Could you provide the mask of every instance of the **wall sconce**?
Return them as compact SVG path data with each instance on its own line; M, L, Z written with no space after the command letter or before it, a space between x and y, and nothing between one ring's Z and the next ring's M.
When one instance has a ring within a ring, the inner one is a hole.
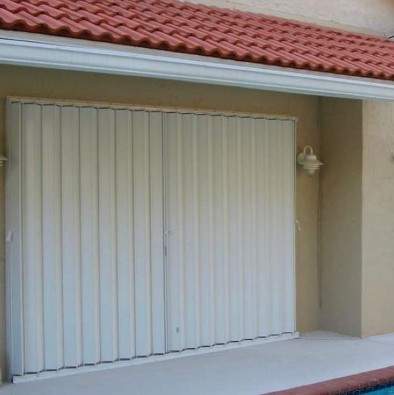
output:
M5 155L0 155L0 167L4 167L5 163L8 161L7 157L3 156Z
M311 146L307 145L308 146L305 146L302 152L298 154L297 159L297 163L306 171L308 175L312 176L323 164L323 163L319 161L314 153L313 149Z

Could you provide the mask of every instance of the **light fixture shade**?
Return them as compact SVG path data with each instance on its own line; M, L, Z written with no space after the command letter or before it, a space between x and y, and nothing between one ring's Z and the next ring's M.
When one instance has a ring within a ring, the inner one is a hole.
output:
M0 155L0 167L4 167L4 166L8 159L4 155Z
M319 161L314 153L312 146L306 145L303 150L297 157L297 163L301 166L303 167L307 174L312 176L323 164L323 163Z

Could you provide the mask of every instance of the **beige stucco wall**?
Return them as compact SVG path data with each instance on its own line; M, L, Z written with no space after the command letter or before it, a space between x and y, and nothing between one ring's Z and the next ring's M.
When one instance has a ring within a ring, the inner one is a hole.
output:
M320 99L321 145L322 159L327 163L321 173L320 186L321 197L320 250L319 254L321 307L320 316L320 324L321 328L363 337L394 332L394 141L394 103L378 101L368 101L364 102L333 99Z
M385 102L369 101L363 104L363 190L363 247L362 252L363 256L362 285L363 294L362 303L362 335L366 336L394 332L394 163L393 159L394 147L394 104Z
M320 273L320 327L332 331L357 336L361 336L361 297L362 253L361 249L362 237L361 227L362 197L362 102L349 100L322 98L320 104L321 146L322 159L325 164L321 171L320 186L320 257L319 261Z
M332 1L316 0L186 0L188 1L221 7L238 9L296 19L336 27L341 27L357 31L376 33L387 36L394 34L394 2L391 0L330 0Z
M306 144L312 144L318 151L319 145L318 120L318 98L314 97L257 91L227 87L220 87L137 78L35 69L14 68L10 66L0 66L0 153L5 152L4 137L4 123L5 99L7 95L99 101L105 101L130 104L187 108L268 114L298 116L297 146L302 147ZM302 230L297 233L296 247L297 301L297 330L304 331L317 329L318 325L317 241L318 228L317 223L319 177L308 177L303 172L297 171L297 216ZM0 282L2 291L0 295L0 366L4 368L5 341L4 286L4 244L0 243L1 266L0 271ZM4 240L4 210L0 210L0 240ZM4 207L4 181L0 178L0 205Z

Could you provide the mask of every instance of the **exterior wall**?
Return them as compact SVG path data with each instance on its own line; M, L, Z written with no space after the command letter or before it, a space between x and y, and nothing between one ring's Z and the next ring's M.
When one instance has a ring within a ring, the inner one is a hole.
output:
M394 34L394 25L393 21L394 11L394 2L390 0L337 0L327 1L305 0L193 0L188 0L196 3L200 3L222 7L238 9L296 19L336 27L341 27L357 31L367 32L371 32L387 36Z
M5 96L22 96L93 101L172 107L267 114L289 115L298 117L297 145L299 149L308 143L319 149L318 119L318 98L314 97L257 91L227 87L221 87L148 79L37 69L16 68L9 66L0 66L0 153L5 152ZM298 170L297 181L296 214L302 230L297 233L296 248L297 302L297 328L300 332L318 329L318 293L317 270L318 199L319 181L318 177L309 177ZM0 281L2 292L0 296L0 365L4 370L5 362L4 250L4 244L0 244ZM0 172L0 205L4 208L4 172ZM4 241L4 209L0 209L0 239Z
M372 101L360 102L335 99L321 99L321 144L322 160L327 163L322 170L320 182L321 194L320 247L319 254L321 306L320 315L320 328L358 336L370 336L394 332L394 316L393 312L394 290L394 267L393 263L394 251L394 166L393 162L394 142L394 103Z
M323 329L357 336L361 336L361 277L362 273L361 236L361 228L362 198L361 194L362 174L362 102L356 101L323 98L321 102L321 158L325 165L321 170L320 259L319 258L321 293L321 302L320 325Z
M367 336L394 332L394 209L394 165L393 161L394 143L394 104L385 102L369 101L363 104L363 137L364 141L363 158L363 266L362 276L363 298L362 336Z

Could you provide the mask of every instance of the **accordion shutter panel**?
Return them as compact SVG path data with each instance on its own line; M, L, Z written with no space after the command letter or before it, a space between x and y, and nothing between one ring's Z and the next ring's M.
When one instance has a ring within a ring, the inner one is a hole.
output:
M219 116L170 113L165 115L166 209L166 240L168 247L167 270L167 323L168 351L175 351L293 332L294 324L294 122L286 120L274 120Z
M114 361L165 353L164 324L163 227L162 164L161 151L162 113L154 112L53 104L27 103L15 101L8 104L10 143L10 160L7 187L14 201L7 219L7 229L13 236L7 247L11 306L9 315L12 327L12 374L17 375Z

